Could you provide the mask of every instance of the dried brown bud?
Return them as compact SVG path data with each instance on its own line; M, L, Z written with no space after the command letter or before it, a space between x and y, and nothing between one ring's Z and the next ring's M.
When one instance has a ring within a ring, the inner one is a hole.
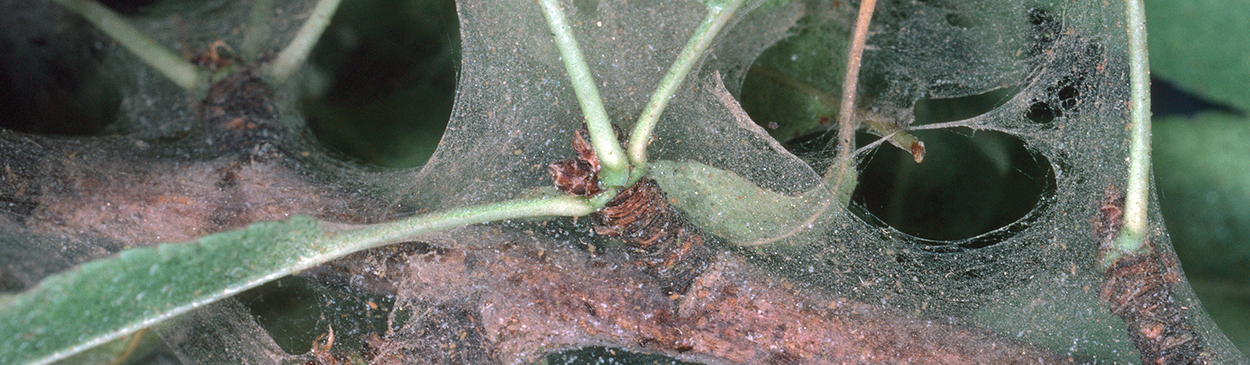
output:
M593 147L590 142L589 131L584 127L578 129L575 134L575 138L572 145L579 158L590 165L594 173L600 172L600 163Z
M558 189L567 193L584 197L598 194L601 190L598 185L597 176L591 164L579 159L568 159L551 163L548 167L554 183Z

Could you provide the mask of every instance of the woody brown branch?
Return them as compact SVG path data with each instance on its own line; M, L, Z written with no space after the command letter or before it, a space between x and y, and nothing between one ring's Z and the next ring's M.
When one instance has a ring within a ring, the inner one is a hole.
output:
M1090 221L1094 238L1099 242L1099 259L1115 253L1123 254L1104 271L1104 280L1100 287L1100 300L1109 304L1111 313L1122 319L1128 328L1128 335L1138 350L1143 364L1208 364L1211 358L1204 348L1203 339L1190 322L1187 315L1187 308L1181 306L1172 295L1173 284L1179 281L1175 273L1165 273L1163 257L1175 261L1174 257L1169 254L1160 254L1153 246L1151 241L1147 240L1140 251L1124 253L1119 251L1115 244L1123 224L1124 206L1124 195L1114 186L1109 186L1105 191L1097 216ZM1168 271L1176 269L1173 265Z
M1115 261L1113 265L1105 271L1100 293L1100 298L1111 306L1111 313L1123 319L1128 329L1128 334L1136 346L1144 364L1206 364L1210 362L1209 355L1204 348L1204 340L1189 321L1187 310L1176 301L1172 294L1173 282L1169 282L1162 269L1158 252L1152 249L1150 254L1128 254Z
M723 255L694 281L680 301L670 300L654 277L633 265L625 265L572 248L527 243L459 250L445 250L410 256L398 297L403 301L461 308L477 325L457 331L480 336L482 348L460 348L466 353L491 354L492 362L508 364L525 363L554 350L606 345L709 363L750 364L1004 364L1069 363L1073 360L976 328L913 317L852 300L830 296L771 275L731 255ZM393 338L384 345L393 354L417 353L427 341L438 341L442 338ZM398 363L423 360L419 357L403 358L392 359Z

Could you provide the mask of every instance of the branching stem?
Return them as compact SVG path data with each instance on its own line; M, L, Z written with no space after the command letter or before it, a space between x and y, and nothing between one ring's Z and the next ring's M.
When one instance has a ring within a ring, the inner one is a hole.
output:
M571 29L557 0L539 0L543 14L550 28L582 110L593 146L601 166L599 174L601 183L606 187L624 186L631 170L624 150L618 141L592 75Z
M1130 131L1129 170L1124 210L1124 223L1115 243L1120 252L1128 253L1140 251L1151 247L1143 244L1148 223L1147 214L1148 210L1151 156L1151 122L1149 84L1149 69L1144 8L1141 0L1125 0L1128 38L1130 56L1130 84L1131 90L1129 124Z
M863 123L880 135L893 145L911 154L918 164L924 155L924 146L923 142L903 128L881 116L868 113L860 117L857 123ZM790 76L774 70L756 65L752 67L752 72L758 72L778 83L792 88L815 98L823 104L829 106L842 103L838 97Z
M275 85L285 82L305 61L329 24L342 0L320 0L315 7L294 38L263 71L268 82Z
M108 8L92 0L52 0L65 8L81 16L121 44L146 63L155 69L181 88L200 96L208 90L208 76L194 65L178 56L172 51L136 29L125 19Z
M629 161L635 169L629 181L637 181L645 171L648 159L647 148L653 131L661 115L677 89L681 86L692 68L702 56L723 27L743 4L745 0L730 0L718 6L709 6L707 14L663 78L635 125L629 141Z

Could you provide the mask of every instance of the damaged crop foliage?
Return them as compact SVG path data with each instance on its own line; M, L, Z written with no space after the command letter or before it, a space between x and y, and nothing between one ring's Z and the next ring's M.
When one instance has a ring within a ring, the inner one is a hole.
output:
M708 364L1233 363L1246 361L1208 319L1177 265L1156 207L1151 203L1145 253L1106 260L1125 210L1118 191L1128 168L1129 62L1122 4L1088 0L1020 1L883 1L876 5L862 57L851 137L839 135L836 110L859 1L786 1L460 0L454 6L460 34L459 73L450 118L433 155L419 168L382 168L349 159L323 145L299 107L307 95L325 91L324 71L310 65L277 72L305 21L318 22L327 0L224 1L214 0L125 15L136 28L202 71L198 89L181 85L114 41L98 41L99 77L114 85L121 101L100 134L68 138L0 128L0 364L52 361L298 364L485 364L560 363L587 348ZM959 239L917 237L878 215L911 207L864 207L872 189L861 169L884 149L900 148L906 164L958 164L970 155L946 155L940 138L967 144L1004 177L1002 191L1029 191L1022 215L1006 223L986 217ZM66 346L59 338L79 335L54 321L70 313L14 310L85 294L68 290L107 282L138 283L88 299L106 309L71 312L76 321L112 326ZM262 292L281 291L290 279L308 293L304 331L273 324ZM972 114L924 125L916 119L944 100L995 99ZM57 6L27 10L83 30L82 39L101 37ZM585 99L590 84L603 113ZM88 1L57 0L73 10ZM354 34L329 32L346 44ZM652 98L668 85L671 96Z

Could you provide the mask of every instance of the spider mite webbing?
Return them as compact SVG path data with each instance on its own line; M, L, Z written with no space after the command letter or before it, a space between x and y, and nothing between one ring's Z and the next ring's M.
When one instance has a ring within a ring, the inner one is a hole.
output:
M880 149L844 157L825 149L797 157L738 105L755 88L743 80L753 64L768 58L774 70L834 94L840 87L840 52L830 47L854 18L854 1L767 1L729 24L669 103L649 145L650 173L666 194L640 182L593 218L579 220L523 220L477 225L411 238L433 248L427 252L372 250L343 260L343 289L395 295L396 334L379 333L384 348L432 349L486 346L487 362L508 363L580 346L611 346L712 363L820 362L821 357L873 363L939 363L923 355L949 349L949 362L972 359L986 349L1023 354L1003 345L1011 342L1076 361L1140 362L1130 332L1145 330L1173 353L1197 349L1214 363L1245 361L1203 312L1187 283L1163 269L1171 245L1157 210L1151 212L1151 241L1160 256L1114 269L1104 299L1136 308L1168 300L1129 295L1132 288L1169 286L1174 308L1135 316L1165 323L1158 332L1146 321L1131 331L1099 294L1104 275L1088 218L1116 213L1100 206L1104 188L1124 181L1128 75L1122 2L1095 0L973 0L881 1L873 18L861 73L861 108L886 116L901 129L946 133L973 142L990 137L1018 144L1043 171L1028 177L1044 186L1022 217L978 236L944 240L919 238L855 213L843 203L812 210L808 193L823 188L824 168L836 161L883 161ZM225 150L274 146L283 156L242 162L212 149L197 133L201 104L118 47L106 48L102 67L119 85L121 108L104 137L64 138L0 131L0 199L9 203L0 220L0 261L14 290L32 286L41 276L136 245L187 240L249 222L301 214L332 222L385 222L409 215L507 201L550 190L549 163L572 156L569 145L581 123L575 96L543 15L532 0L456 0L461 47L455 102L441 141L425 167L401 170L365 166L326 152L298 108L304 90L318 88L314 69L303 70L290 84L271 87L275 114L243 105L240 116L275 116L281 128L214 119L222 132L244 133ZM561 1L613 121L628 129L713 1L597 1ZM167 14L131 17L140 29L172 49L206 50L219 39L240 50L250 2L182 2ZM997 103L976 115L929 125L914 125L921 104L994 93ZM555 183L574 195L598 193L590 157L556 164ZM279 0L267 49L279 49L314 2ZM232 310L212 322L238 334L207 345L223 351L238 347L237 339L283 337L258 326L226 328L227 320L252 315ZM629 247L598 256L577 248L616 239L586 235L586 222L606 234L619 234ZM1013 171L1018 167L1003 149L983 144L982 159L994 162L990 170ZM780 40L812 33L824 35L819 46L801 42L789 52L765 53ZM967 159L941 159L943 148L927 139L925 163L967 167ZM336 345L364 335L335 325ZM697 334L704 347L670 341ZM342 301L326 305L342 313L359 310ZM1180 311L1195 328L1189 335L1177 323ZM353 40L352 32L331 32L325 39ZM672 308L667 318L639 308ZM874 352L873 361L854 357L861 348ZM993 336L951 337L952 330ZM899 356L899 346L928 352ZM793 344L803 352L775 350ZM846 347L825 346L833 338Z

